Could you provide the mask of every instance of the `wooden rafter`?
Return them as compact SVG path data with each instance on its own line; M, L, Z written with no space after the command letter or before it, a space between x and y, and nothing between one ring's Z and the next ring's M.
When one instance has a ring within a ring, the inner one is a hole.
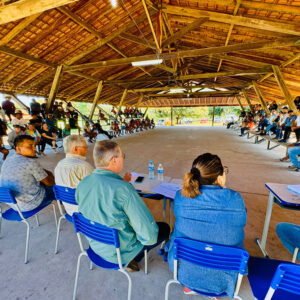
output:
M57 67L56 70L54 78L49 95L46 105L46 111L49 111L51 108L53 104L56 97L57 92L59 88L60 81L61 79L63 66L61 65Z
M254 81L253 82L253 87L256 94L265 111L267 116L271 115L270 114L270 112L267 106L267 104L259 88L258 84Z
M247 102L251 112L254 113L254 109L251 103L251 101L246 91L245 90L244 88L242 91L242 94Z
M92 106L89 117L90 120L92 120L94 113L95 110L97 106L98 102L100 98L101 92L103 87L103 83L104 82L100 81L97 87L96 93L93 101Z
M239 16L234 16L227 14L217 12L213 12L196 9L191 8L187 7L183 7L170 5L165 5L163 9L164 9L166 13L171 14L196 18L205 17L209 17L213 21L230 24L242 26L264 30L268 31L272 31L286 34L295 35L299 36L300 33L299 26L295 24L275 22L252 18Z
M180 93L160 94L152 94L144 95L145 97L152 98L171 98L169 99L176 98L197 98L215 96L226 96L237 95L239 92L235 90L233 91L220 91L200 92L186 92Z
M3 24L21 19L27 17L32 16L30 15L41 13L47 10L51 9L74 2L79 1L77 0L23 0L22 1L18 1L11 4L0 7L0 25Z
M190 50L181 50L176 52L168 53L164 53L159 56L166 60L174 58L181 58L203 56L211 54L215 54L228 53L236 51L247 51L255 49L264 49L277 47L290 46L295 46L299 45L300 41L299 37L297 38L291 38L281 39L276 41L268 42L245 43L231 45L227 46L213 47L200 49ZM79 70L91 68L97 68L101 67L114 66L126 64L130 64L134 62L155 59L158 57L154 54L150 54L152 55L148 55L133 57L103 61L71 66L71 69L75 70Z

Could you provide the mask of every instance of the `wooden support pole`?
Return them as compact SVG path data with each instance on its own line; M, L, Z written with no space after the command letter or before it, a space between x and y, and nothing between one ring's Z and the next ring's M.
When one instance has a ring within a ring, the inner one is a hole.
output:
M260 103L261 101L262 106L264 109L266 113L267 117L269 117L270 113L270 112L265 101L263 96L259 88L258 84L254 81L253 82L252 81L253 87L257 96L258 96Z
M254 113L254 109L252 105L249 97L246 91L245 90L244 88L242 91L242 93L247 102L249 106L250 111L253 113Z
M237 95L236 98L243 112L244 110L245 112L245 110L241 102L239 95Z
M142 94L139 98L135 106L135 111L133 112L136 112L142 101L143 101L144 95Z
M171 106L171 126L174 126L173 121L173 106Z
M14 99L17 104L18 102L18 106L19 104L20 106L28 111L29 114L30 112L30 108L23 103L20 99L18 99L16 95L12 93L7 94L11 96L14 98Z
M56 97L57 91L58 93L59 86L61 79L63 67L62 65L61 65L57 67L56 70L54 78L49 95L46 105L46 112L49 112L52 107L54 101Z
M148 106L145 111L144 114L144 119L149 108L149 106Z
M212 126L214 126L215 114L215 106L213 106L213 110L212 121Z
M279 67L274 65L272 67L277 82L281 90L284 95L286 101L290 109L294 110L295 113L297 110L294 100L287 87L281 72Z
M118 118L119 114L120 111L126 97L127 93L127 89L125 89L123 93L119 104L118 109L116 116L116 120Z
M96 106L97 106L101 93L103 86L103 81L100 81L97 88L93 102L89 117L89 119L91 119L92 120Z

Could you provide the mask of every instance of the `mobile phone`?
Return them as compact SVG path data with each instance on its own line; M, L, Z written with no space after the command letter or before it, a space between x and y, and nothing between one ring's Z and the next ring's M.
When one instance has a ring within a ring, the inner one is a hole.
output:
M139 183L143 182L144 178L143 176L141 176L137 177L138 178L134 181L137 183Z

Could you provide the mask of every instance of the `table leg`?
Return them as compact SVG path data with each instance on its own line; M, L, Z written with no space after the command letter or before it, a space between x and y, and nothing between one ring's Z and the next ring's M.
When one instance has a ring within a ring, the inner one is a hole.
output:
M169 200L169 225L172 232L172 207L173 201L171 199L167 199Z
M167 200L164 196L163 201L163 220L165 223L166 219L166 200Z
M257 239L257 243L261 250L264 255L264 256L268 256L266 250L265 251L269 227L270 222L271 218L273 205L274 201L274 196L272 192L269 192L269 196L268 205L266 213L265 221L264 225L263 232L261 240Z

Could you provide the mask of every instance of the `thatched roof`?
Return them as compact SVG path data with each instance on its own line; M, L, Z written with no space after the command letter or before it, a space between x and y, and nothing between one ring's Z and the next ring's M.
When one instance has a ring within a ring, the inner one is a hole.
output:
M133 105L138 102L145 106L216 105L236 105L238 96L243 103L247 104L246 98L252 102L277 100L277 102L291 104L291 99L300 94L300 2L295 0L270 0L266 1L232 0L165 0L161 1L139 0L118 0L118 6L113 8L109 0L38 0L0 0L0 91L11 93L43 96L52 100L56 98L74 101L93 101L96 93L96 102L118 105L121 99L123 105ZM163 64L157 66L133 67L130 62L157 58L160 50L159 58L163 58ZM172 87L176 95L168 95L168 87Z

